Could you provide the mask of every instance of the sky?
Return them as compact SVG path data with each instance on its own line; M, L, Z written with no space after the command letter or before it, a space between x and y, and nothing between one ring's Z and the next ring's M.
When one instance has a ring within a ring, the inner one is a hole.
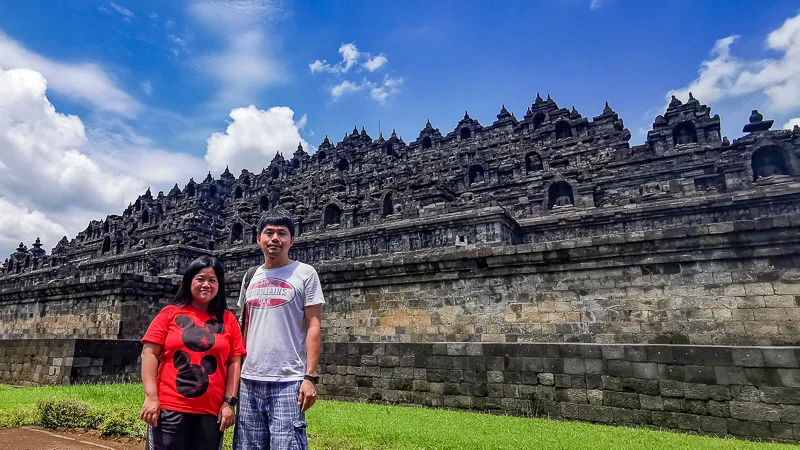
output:
M210 173L216 178L227 166L237 177L243 168L259 173L278 151L289 157L300 143L312 153L327 134L335 142L358 126L374 137L395 130L409 144L429 120L445 134L453 129L466 111L485 126L492 123L503 105L520 119L539 93L590 118L600 114L607 100L632 133L631 145L643 144L656 116L663 113L672 94L686 101L689 91L721 117L723 136L739 138L752 109L757 109L779 129L800 124L800 1L753 2L673 0L659 2L614 0L436 1L371 2L334 0L324 2L268 0L109 1L77 0L69 2L0 0L0 254L7 255L21 242L29 246L39 236L48 252L62 236L73 237L91 221L119 213L149 187L156 194Z

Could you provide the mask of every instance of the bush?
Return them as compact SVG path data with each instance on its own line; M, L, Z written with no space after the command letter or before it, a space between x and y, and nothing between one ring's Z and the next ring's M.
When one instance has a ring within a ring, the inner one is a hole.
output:
M12 411L0 411L0 428L13 428L35 423L33 410L14 410Z
M115 436L129 436L137 438L146 438L146 424L138 418L138 414L134 411L130 410L113 410L106 413L103 421L98 428L102 437Z
M97 417L91 413L92 409L91 404L73 399L55 398L45 398L37 401L37 413L40 425L46 428L86 428L90 421L94 420Z

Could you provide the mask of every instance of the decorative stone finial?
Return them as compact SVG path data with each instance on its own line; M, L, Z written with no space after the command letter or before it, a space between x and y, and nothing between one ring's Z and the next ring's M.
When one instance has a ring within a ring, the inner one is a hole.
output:
M747 133L751 133L769 130L772 126L774 124L774 120L763 120L763 115L758 112L755 108L751 113L749 120L749 124L747 124L743 127L743 131Z
M540 94L541 93L537 92L537 96L535 100L535 104L540 104L544 102L544 101L540 95Z
M672 95L672 98L669 104L669 108L674 108L682 105L682 102L678 99L677 99L675 95Z
M393 128L392 133L390 138L398 139L397 138L397 136L395 128L394 130Z
M609 105L607 101L605 102L605 106L603 110L603 114L611 114L614 112L612 108Z
M689 92L688 96L689 98L687 103L699 103L699 101L694 98L692 92Z
M366 136L367 134L365 130L365 126L364 128L362 125L361 136Z
M326 134L324 139L323 142L325 144L330 144L330 141L328 135Z
M465 120L469 119L470 118L468 113L467 110L465 110L464 119Z
M503 105L500 112L497 116L497 119L500 120L506 119L512 117L511 115L505 107L504 105Z
M554 101L551 97L549 93L548 93L547 97L546 102L551 103L555 102Z
M724 136L722 140L722 146L726 147L731 145L729 140L727 136Z
M296 152L303 152L304 150L303 145L302 147L302 142L300 142L297 147Z
M358 125L354 126L354 129L352 133L353 136L357 136L358 134L357 126Z

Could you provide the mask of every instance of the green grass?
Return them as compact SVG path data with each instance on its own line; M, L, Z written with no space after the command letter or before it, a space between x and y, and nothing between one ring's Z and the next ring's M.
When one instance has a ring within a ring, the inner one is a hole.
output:
M427 408L391 406L325 401L321 401L308 413L310 448L315 449L511 449L530 448L575 449L630 448L721 449L798 448L793 446L726 439L638 428L613 427L584 423L489 415ZM0 386L0 418L12 412L27 411L34 415L37 401L52 397L77 399L91 403L96 408L112 411L131 410L138 414L143 398L141 384L117 384L49 387L12 388ZM230 430L226 435L226 447L230 448Z

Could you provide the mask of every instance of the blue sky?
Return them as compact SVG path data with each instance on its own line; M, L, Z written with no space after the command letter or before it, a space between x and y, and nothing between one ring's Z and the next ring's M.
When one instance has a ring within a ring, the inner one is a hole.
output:
M466 110L483 124L491 123L503 104L520 118L539 92L590 117L601 113L605 100L620 114L633 136L632 145L643 143L655 116L663 112L671 92L685 97L688 88L722 118L723 134L736 139L754 107L783 127L800 120L800 59L800 2L563 0L487 2L400 2L224 0L216 1L89 1L57 2L34 0L27 2L0 2L0 68L10 101L0 98L0 174L17 180L0 184L0 251L42 235L48 250L63 233L71 237L91 219L118 212L148 186L167 191L176 181L182 187L190 176L203 177L209 169L217 177L224 167L260 171L277 151L292 152L300 140L311 150L328 134L335 141L358 125L377 138L379 119L385 134L394 128L407 143L413 141L428 119L444 133L451 131ZM29 122L31 131L21 144L19 124ZM37 88L44 79L47 91Z

